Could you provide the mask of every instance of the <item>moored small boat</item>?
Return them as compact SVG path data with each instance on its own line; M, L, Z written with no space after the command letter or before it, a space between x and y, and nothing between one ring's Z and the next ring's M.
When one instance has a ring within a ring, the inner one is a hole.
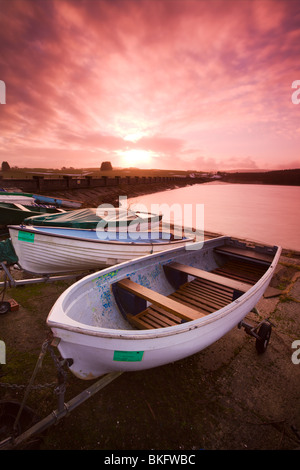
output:
M29 205L27 201L25 204L17 203L8 203L0 202L0 226L6 226L12 224L19 224L23 223L26 218L35 216L46 213L48 214L53 213L64 212L63 210L51 205L41 205L34 203L30 204Z
M170 363L198 352L216 341L241 322L255 306L269 284L279 259L281 247L250 246L228 237L220 237L193 245L193 250L183 246L129 261L87 276L69 287L57 300L47 318L47 323L57 341L60 354L71 363L70 370L80 379L93 379L108 372L142 370Z
M145 212L138 212L123 208L105 207L100 206L97 208L87 208L70 211L58 214L43 214L25 219L25 224L43 227L53 227L79 229L99 229L117 231L124 229L126 232L130 227L137 231L149 230L149 223L151 229L157 226L162 219L162 215L153 214Z
M34 225L9 225L8 228L12 243L22 269L35 274L43 274L64 273L94 269L99 269L149 254L159 252L174 246L183 245L194 242L192 237L175 236L169 232L161 231L159 224L162 217L152 214L136 214L120 211L114 216L109 211L108 216L98 216L95 209L85 209L64 214L54 214L38 217L33 217L24 221L34 223Z
M81 208L83 204L81 201L77 201L66 199L58 198L53 196L49 196L36 194L19 192L15 191L0 191L0 202L13 202L13 199L18 200L18 202L25 204L29 200L38 204L45 204L52 205L56 207L64 208L69 209L76 209Z

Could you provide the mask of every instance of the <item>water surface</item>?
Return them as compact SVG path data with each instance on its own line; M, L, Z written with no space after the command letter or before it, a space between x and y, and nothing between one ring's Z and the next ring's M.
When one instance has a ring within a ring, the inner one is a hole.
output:
M192 205L194 212L191 216L190 224L195 227L195 207L199 204L204 204L204 229L211 232L243 238L274 245L279 245L285 248L300 251L300 219L299 215L300 201L300 186L286 186L242 184L205 183L143 196L127 200L130 205L139 203L145 205L148 210L159 205L164 209L164 204L171 206L175 204L180 204L184 213L184 204ZM171 217L175 223L181 221Z

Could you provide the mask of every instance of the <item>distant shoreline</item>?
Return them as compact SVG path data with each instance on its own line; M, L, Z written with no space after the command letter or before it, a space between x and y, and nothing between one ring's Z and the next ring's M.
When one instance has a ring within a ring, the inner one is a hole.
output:
M219 172L222 181L231 183L250 184L280 185L296 186L300 186L300 169L292 169L290 170L281 170L261 172L232 172L234 173Z

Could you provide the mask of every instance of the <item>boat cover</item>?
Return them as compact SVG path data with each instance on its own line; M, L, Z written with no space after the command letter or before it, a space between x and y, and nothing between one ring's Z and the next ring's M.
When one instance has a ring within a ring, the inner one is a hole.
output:
M9 195L0 195L0 202L5 203L12 203L25 204L29 204L34 203L34 198L32 197L26 196L10 195L8 192L7 194Z
M87 208L85 209L80 209L58 214L45 214L26 218L23 222L27 225L43 226L62 227L66 227L86 229L96 229L99 222L103 221L103 225L101 224L104 228L110 225L114 227L117 226L125 226L132 222L134 223L138 223L146 221L159 216L154 216L150 214L136 213L127 209L117 208Z
M6 261L10 264L13 264L18 262L18 258L16 254L10 239L6 239L6 240L0 242L0 262Z

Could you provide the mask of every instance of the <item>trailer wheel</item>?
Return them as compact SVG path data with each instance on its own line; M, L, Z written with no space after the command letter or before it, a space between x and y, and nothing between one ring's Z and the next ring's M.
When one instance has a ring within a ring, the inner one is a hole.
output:
M256 340L256 349L259 355L265 352L269 343L270 338L272 329L271 325L267 323L263 323L260 327L258 333L259 338L257 339Z
M0 442L5 439L13 435L13 429L15 421L21 405L21 403L14 401L10 401L0 400ZM17 427L16 432L17 437L38 421L38 418L35 412L29 407L25 406L21 414ZM40 437L34 438L29 443L26 448L29 449L38 449L40 442Z
M5 314L9 311L10 311L10 303L5 301L1 301L0 304L0 315Z

